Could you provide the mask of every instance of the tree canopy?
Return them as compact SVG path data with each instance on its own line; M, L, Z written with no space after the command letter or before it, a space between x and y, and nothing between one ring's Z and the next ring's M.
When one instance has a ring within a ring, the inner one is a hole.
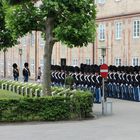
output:
M14 38L13 38L11 30L7 29L5 23L6 25L5 18L5 10L3 5L2 0L0 0L0 51L2 49L6 50L6 48L11 47L17 43L17 40Z
M43 93L49 95L51 91L50 87L51 77L51 70L50 72L51 64L51 58L53 47L55 42L61 41L71 48L74 47L80 47L87 46L89 42L93 42L95 37L96 26L95 21L96 13L96 9L93 0L7 0L8 3L12 5L7 8L6 18L7 24L8 29L13 32L13 37L15 38L19 38L34 30L35 31L40 31L44 34L44 38L46 42L45 44L44 51L44 57L43 88Z
M33 30L37 30L45 33L46 28L45 27L46 19L49 17L53 17L54 20L53 37L56 41L61 41L68 45L69 47L73 47L86 46L89 42L93 42L95 34L95 14L96 16L95 5L93 4L93 0L44 0L37 2L33 0L10 0L10 2L15 4L17 1L17 5L19 2L20 4L13 7L9 8L7 16L8 21L7 24L13 32L15 37L16 36L21 37L27 33L32 31ZM15 17L17 18L12 18Z

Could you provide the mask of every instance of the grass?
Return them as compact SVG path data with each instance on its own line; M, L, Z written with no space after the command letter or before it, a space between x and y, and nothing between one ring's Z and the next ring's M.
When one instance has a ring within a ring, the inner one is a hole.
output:
M19 99L24 97L22 96L17 94L10 91L4 90L0 90L0 99Z

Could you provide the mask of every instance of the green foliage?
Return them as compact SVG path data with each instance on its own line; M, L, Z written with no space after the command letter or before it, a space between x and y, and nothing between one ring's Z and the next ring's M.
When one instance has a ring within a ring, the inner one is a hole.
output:
M2 90L0 90L0 99L16 99L23 98L23 96L16 94L10 91Z
M13 34L12 38L19 38L34 30L39 31L41 31L46 41L45 46L44 59L46 59L46 61L44 61L44 68L45 66L44 72L43 93L49 95L51 95L50 82L51 81L49 73L50 73L50 65L53 46L57 41L61 41L67 45L69 47L79 47L87 46L89 42L93 42L95 37L96 26L95 22L96 14L95 6L93 2L93 0L42 0L38 2L38 0L31 0L27 1L25 0L21 1L21 3L14 0L9 0L14 3L9 3L16 6L10 6L7 4L5 4L6 14L6 26ZM8 0L4 0L8 2L10 1ZM15 17L17 18L12 18Z
M88 46L88 42L93 42L95 37L95 28L96 30L95 21L95 16L96 14L95 7L92 0L72 0L70 1L65 1L64 6L65 7L62 13L62 15L59 19L59 24L54 30L56 37L57 38L66 44L70 47Z
M34 120L47 121L65 120L72 119L80 119L89 116L90 111L92 111L92 103L88 101L90 101L91 95L82 93L83 94L78 94L73 98L61 96L48 97L44 98L35 98L7 99L0 99L0 121L36 121Z
M92 112L92 96L90 92L81 91L73 90L68 90L64 88L52 87L52 91L54 96L41 98L35 98L37 97L30 98L26 98L5 90L0 90L0 121L23 121L44 120L57 120L74 119L78 119L85 118L90 116L90 112ZM0 80L0 86L2 89L2 85L8 88L11 85L17 88L18 87L22 88L23 87L30 89L30 88L35 90L33 90L34 93L36 89L42 90L42 86L37 84L21 83L13 81Z
M11 47L17 43L17 41L14 37L13 39L12 32L11 30L6 28L5 23L6 25L5 20L5 10L4 6L2 2L2 0L0 0L0 51L2 49L7 50L4 48Z
M22 4L26 2L29 2L29 0L7 0L10 5L13 5Z
M67 76L65 79L65 86L71 89L72 89L72 85L74 84L74 78L71 76Z
M93 105L92 94L90 92L86 91L87 92L81 91L77 92L76 93L73 97L73 101L72 99L73 103L74 111L75 111L79 118L83 118L90 117L90 113L92 112L92 103Z
M71 76L67 76L65 79L65 85L73 85L74 81L74 78Z
M87 46L88 42L93 42L95 37L96 27L95 23L96 13L95 6L93 2L93 0L42 0L40 4L41 5L36 6L35 3L30 0L28 2L25 0L20 4L22 5L16 5L12 7L7 8L7 14L6 19L8 28L13 31L14 36L19 37L21 37L27 33L32 31L33 30L37 30L43 32L45 35L46 31L45 26L47 18L53 18L54 23L53 32L53 38L55 38L55 41L61 41L68 45L70 47L72 47ZM14 0L9 0L12 1L16 1ZM15 17L17 18L12 18Z
M42 17L40 17L40 12L38 8L34 6L34 4L32 3L28 3L30 4L25 4L21 6L21 5L13 7L9 7L7 11L6 22L7 20L7 27L11 27L9 28L13 33L13 37L17 37L17 38L21 37L34 30L35 31L39 30L42 31L39 24L42 19ZM13 16L15 16L17 17L13 19Z

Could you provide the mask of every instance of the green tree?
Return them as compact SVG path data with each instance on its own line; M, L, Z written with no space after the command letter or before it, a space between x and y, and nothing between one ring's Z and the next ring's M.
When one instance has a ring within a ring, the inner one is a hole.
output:
M44 56L43 87L43 91L44 95L51 95L51 89L50 85L51 81L51 58L53 47L55 43L56 42L61 41L71 48L74 47L80 47L87 46L89 42L93 42L95 37L96 26L95 22L96 14L96 9L93 0L38 0L7 0L10 4L15 6L10 6L7 11L7 27L13 31L13 36L18 38L24 36L25 34L34 30L37 30L42 32L44 36L45 42L44 52ZM17 18L12 18L15 17Z
M17 39L13 38L12 33L10 30L6 28L5 23L6 25L5 18L5 14L6 16L4 6L2 0L0 0L0 51L2 50L4 54L4 77L6 77L6 54L7 48L14 46L17 42Z

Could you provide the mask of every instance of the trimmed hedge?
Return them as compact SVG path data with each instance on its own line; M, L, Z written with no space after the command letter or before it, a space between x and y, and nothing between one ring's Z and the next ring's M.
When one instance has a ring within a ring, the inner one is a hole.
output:
M23 96L16 94L10 91L2 90L0 88L0 99L14 99L25 98Z
M91 93L87 91L86 92L84 91L79 91L79 92L77 91L75 95L74 95L72 99L74 111L77 116L78 114L78 118L85 118L90 117L91 114L90 114L92 111L93 102L92 98L93 98Z
M92 111L92 96L90 93L86 93L78 91L80 92L73 95L72 99L69 95L68 97L62 96L56 96L36 98L7 99L0 99L0 121L10 121L8 122L15 121L52 121L61 120L78 119L85 118L89 116Z

